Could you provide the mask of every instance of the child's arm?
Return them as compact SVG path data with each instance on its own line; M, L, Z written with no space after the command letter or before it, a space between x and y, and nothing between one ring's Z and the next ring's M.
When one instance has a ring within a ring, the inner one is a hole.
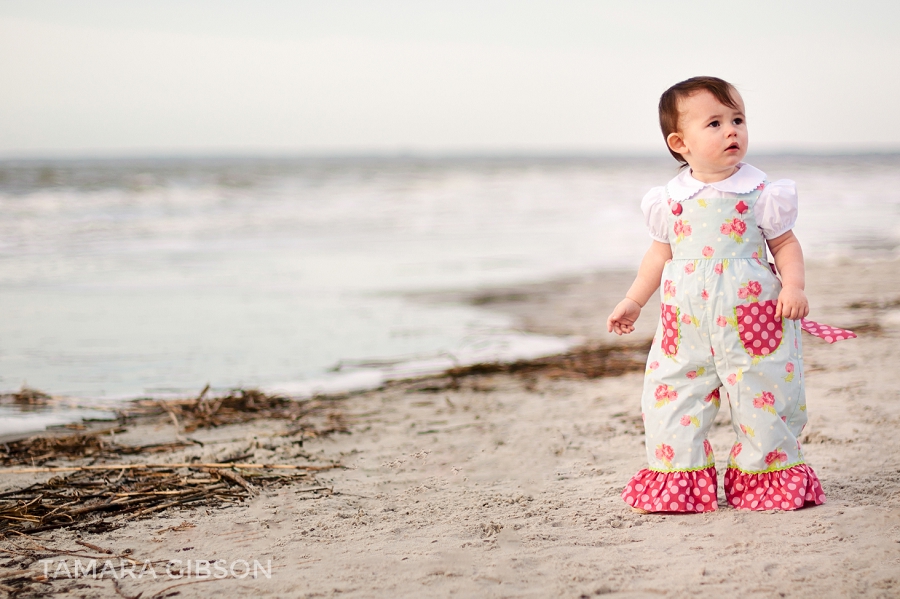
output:
M782 317L794 320L806 317L809 311L808 301L804 291L805 287L805 269L802 249L798 240L791 230L776 238L767 241L770 250L782 279L783 288L779 296L775 316L777 320Z
M607 323L609 332L614 332L618 335L627 334L633 332L635 323L639 316L642 308L658 288L665 263L672 258L671 248L669 244L657 241L653 241L642 261L638 273L625 298L616 307L608 319Z

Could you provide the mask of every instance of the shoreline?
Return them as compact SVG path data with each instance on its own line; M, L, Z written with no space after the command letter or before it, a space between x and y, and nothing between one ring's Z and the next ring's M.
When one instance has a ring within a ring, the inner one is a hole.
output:
M312 379L253 387L270 394L279 394L301 399L319 396L344 395L374 390L393 383L436 376L459 366L526 361L562 354L583 347L630 345L649 342L655 332L656 318L646 306L633 334L620 337L607 334L604 320L624 294L634 277L634 271L622 269L606 269L518 284L483 286L467 289L402 293L409 301L446 305L462 305L503 315L512 319L512 326L493 340L501 346L505 337L514 337L508 342L519 347L505 355L496 350L486 359L476 353L461 359L444 352L418 358L385 357L340 362L333 371ZM57 406L70 405L73 416L70 421L53 423L42 429L30 428L23 432L0 433L0 442L22 439L28 436L62 430L84 420L76 414L95 411L90 417L104 423L101 412L109 413L112 422L115 412L141 400L177 401L191 398L194 393L173 393L152 396L145 394L117 399L96 399L46 395L40 390L23 388L19 391L11 391L0 394L6 406L26 406L20 413L41 414L40 403L20 402L13 397L20 392L36 393ZM812 319L841 318L820 291L828 286L825 280L831 271L845 272L868 267L888 266L900 260L845 260L812 262L808 264L809 293ZM862 327L865 332L873 326L871 322L858 320L836 324L845 328ZM219 394L234 390L229 387L214 387ZM658 302L658 294L654 294L647 306ZM48 409L47 415L59 413Z
M537 318L522 318L522 307L527 312L537 303L545 302L548 297L563 297L558 288L576 286L585 281L615 280L621 282L630 275L624 270L601 270L578 276L552 277L543 281L511 285L481 286L468 289L406 293L399 294L413 302L458 305L505 314L516 320L512 327L487 339L494 347L460 356L453 355L445 349L431 356L411 357L384 356L363 360L348 360L339 362L332 372L324 372L310 379L246 388L258 388L267 393L282 394L301 399L324 395L340 395L369 391L395 382L439 375L450 369L487 363L510 363L559 355L583 345L594 346L608 343L628 345L643 342L639 331L629 339L597 340L597 335L572 328L570 332L543 325ZM93 411L92 418L104 422L101 412L107 413L114 422L116 412L139 400L178 401L192 397L194 392L140 395L117 398L96 398L46 394L41 389L24 388L0 393L0 406L25 406L19 413L57 415L68 410L73 416L62 423L58 417L43 428L31 428L22 432L0 432L0 442L18 440L29 436L63 430L84 420L78 414ZM41 403L21 402L14 396L22 393L42 395L46 406L54 405L55 409L41 410ZM228 393L232 387L214 387L218 393ZM642 336L650 339L651 331ZM561 307L554 307L553 311L558 312Z
M509 315L515 319L515 326L528 333L561 336L575 336L590 344L611 344L650 340L655 332L658 317L651 308L659 302L658 292L651 297L631 335L619 337L606 332L606 318L628 289L636 273L636 269L607 269L529 283L486 287L470 290L416 294L411 296L442 303L463 302L473 306ZM833 287L855 277L855 273L886 271L883 276L853 281L856 293L870 293L876 303L890 301L893 287L880 285L882 281L900 272L900 257L868 259L848 258L824 260L807 260L807 293L810 303L810 318L838 326L868 326L871 314L847 310L840 297L834 298Z

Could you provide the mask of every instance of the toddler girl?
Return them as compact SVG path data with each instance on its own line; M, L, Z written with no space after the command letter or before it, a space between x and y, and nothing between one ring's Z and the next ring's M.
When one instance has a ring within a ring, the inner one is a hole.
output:
M792 231L797 217L797 195L793 180L768 181L762 171L742 162L749 142L742 97L732 85L715 77L696 77L674 85L662 95L659 105L660 125L671 154L686 168L665 186L650 190L641 205L653 241L642 261L634 283L608 319L608 330L620 335L630 333L644 306L662 282L661 320L648 359L642 402L649 467L638 472L625 487L622 498L638 512L703 512L717 509L717 482L713 451L707 436L723 397L730 403L736 440L732 447L725 476L725 492L728 505L749 510L794 509L826 501L816 474L804 461L798 437L807 421L800 326L831 342L856 335L804 320L809 308L804 291L804 262L801 247ZM774 258L780 281L767 261L766 246Z

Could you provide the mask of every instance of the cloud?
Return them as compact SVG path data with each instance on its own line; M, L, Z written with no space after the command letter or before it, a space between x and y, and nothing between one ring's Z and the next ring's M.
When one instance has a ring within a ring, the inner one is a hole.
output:
M396 1L380 12L344 1L332 9L284 10L297 27L279 25L278 15L242 12L246 4L227 5L206 25L174 19L179 8L164 3L157 13L114 11L103 20L29 14L0 16L0 154L229 152L236 151L349 152L384 151L567 151L646 152L663 150L654 117L657 97L669 84L697 73L715 74L736 82L747 100L754 149L844 149L900 147L900 124L887 117L900 90L900 81L883 75L887 66L898 62L900 43L882 28L882 15L855 16L842 26L841 13L830 8L777 14L758 9L741 20L738 9L719 9L704 15L660 3L650 15L639 7L618 7L604 13L593 4L555 9L552 4L529 3L518 13L502 3L487 3L482 15L476 5L461 4L459 10L417 8L405 17ZM341 15L349 3L358 9Z

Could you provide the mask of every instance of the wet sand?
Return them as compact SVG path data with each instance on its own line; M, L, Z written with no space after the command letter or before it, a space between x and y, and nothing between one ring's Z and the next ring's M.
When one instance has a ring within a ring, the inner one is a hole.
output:
M718 511L700 515L634 515L619 497L622 486L645 463L639 404L641 372L595 379L501 373L413 381L349 397L340 403L349 432L307 441L300 448L284 436L285 422L260 421L191 433L202 444L168 453L164 461L214 460L243 453L258 462L296 463L338 461L346 468L320 473L317 481L331 491L308 491L299 484L272 490L233 508L171 510L106 533L46 532L30 540L9 536L0 547L32 544L97 555L76 540L142 561L158 559L157 578L58 579L30 585L23 595L58 592L91 597L152 596L177 583L180 597L322 597L420 597L424 596L533 597L697 597L897 597L900 593L900 405L896 370L900 353L900 261L863 264L821 264L809 266L808 283L813 319L860 330L860 338L835 345L804 337L810 423L803 437L806 458L818 473L829 499L825 505L792 512L742 512L727 507L720 488ZM629 273L602 273L575 279L464 294L478 306L514 314L528 331L580 335L593 344L622 342L604 331L606 315L630 282ZM272 564L271 576L168 579L163 563L187 559ZM178 435L172 422L131 425L116 441L138 444L173 441ZM721 469L732 440L727 406L722 407L710 436ZM3 475L2 491L48 478L42 475ZM0 563L0 571L42 571L41 564ZM656 324L649 310L635 336L649 338Z

